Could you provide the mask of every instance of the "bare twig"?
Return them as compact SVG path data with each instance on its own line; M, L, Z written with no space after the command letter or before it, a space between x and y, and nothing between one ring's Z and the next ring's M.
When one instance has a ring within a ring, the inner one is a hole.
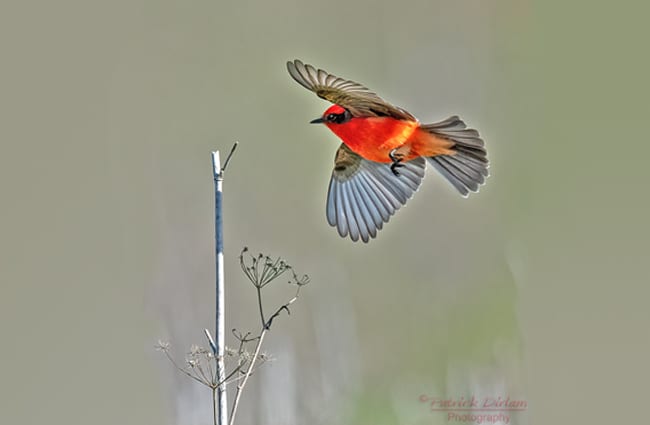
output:
M232 408L230 416L230 421L229 425L233 425L236 415L238 407L242 392L251 374L253 368L257 359L265 336L268 330L269 329L264 328L259 336L253 356L244 376L242 380L237 386L235 398Z
M283 310L286 311L290 316L290 311L288 307L295 302L298 298L300 288L299 286L294 297L286 303L279 308L278 309L274 314L270 316L264 327L268 330L268 328L269 330L273 320L280 315L280 314Z
M205 334L209 344L215 356L216 355L217 355L218 350L215 343L213 338L208 329L204 329L204 334Z
M207 385L207 383L178 365L173 358L169 353L167 349L163 349L160 351L163 351L165 355L175 368L185 375L194 380L202 384Z
M232 147L231 150L226 159L223 166L221 167L220 172L220 173L223 178L223 175L235 151L238 145L238 142L235 142Z

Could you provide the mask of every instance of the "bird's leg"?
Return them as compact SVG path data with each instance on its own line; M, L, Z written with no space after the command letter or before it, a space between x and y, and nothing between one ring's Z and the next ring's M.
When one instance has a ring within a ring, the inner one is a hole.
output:
M389 152L389 157L393 163L389 166L391 170L395 176L399 176L400 174L397 169L398 167L402 167L405 165L400 163L402 162L404 155L402 154L397 152L398 147Z

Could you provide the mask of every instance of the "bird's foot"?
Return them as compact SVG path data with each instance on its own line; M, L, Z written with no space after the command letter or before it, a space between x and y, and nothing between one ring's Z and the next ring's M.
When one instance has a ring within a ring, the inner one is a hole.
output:
M399 176L400 174L397 168L402 167L405 165L401 163L403 159L403 155L398 153L397 154L397 149L392 149L389 154L389 158L391 159L392 163L390 166L390 168L392 172L395 176Z
M390 165L390 168L392 172L395 176L400 176L400 174L397 168L402 167L405 165L398 162L395 162Z

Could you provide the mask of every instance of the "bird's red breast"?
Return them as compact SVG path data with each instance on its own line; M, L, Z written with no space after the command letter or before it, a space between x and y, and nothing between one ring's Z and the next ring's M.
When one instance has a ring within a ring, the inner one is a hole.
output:
M432 156L442 154L454 154L450 149L453 145L449 140L437 137L428 132L422 130L418 121L412 120L401 120L389 117L354 117L347 121L339 124L337 123L325 122L326 126L333 132L353 151L366 159L377 162L391 163L389 153L398 148L405 162L421 156ZM334 104L325 114L334 113L343 108Z

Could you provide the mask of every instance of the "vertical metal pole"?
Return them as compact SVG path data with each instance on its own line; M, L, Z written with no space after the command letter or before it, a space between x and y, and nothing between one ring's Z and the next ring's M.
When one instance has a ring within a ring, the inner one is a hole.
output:
M218 425L227 425L227 397L225 379L225 361L224 357L225 347L225 335L224 270L223 243L222 189L223 178L223 174L220 161L219 151L212 152L213 172L215 188L215 236L216 258L216 322L215 324L217 352L217 375L218 381L222 383L218 388L216 393L219 410Z

